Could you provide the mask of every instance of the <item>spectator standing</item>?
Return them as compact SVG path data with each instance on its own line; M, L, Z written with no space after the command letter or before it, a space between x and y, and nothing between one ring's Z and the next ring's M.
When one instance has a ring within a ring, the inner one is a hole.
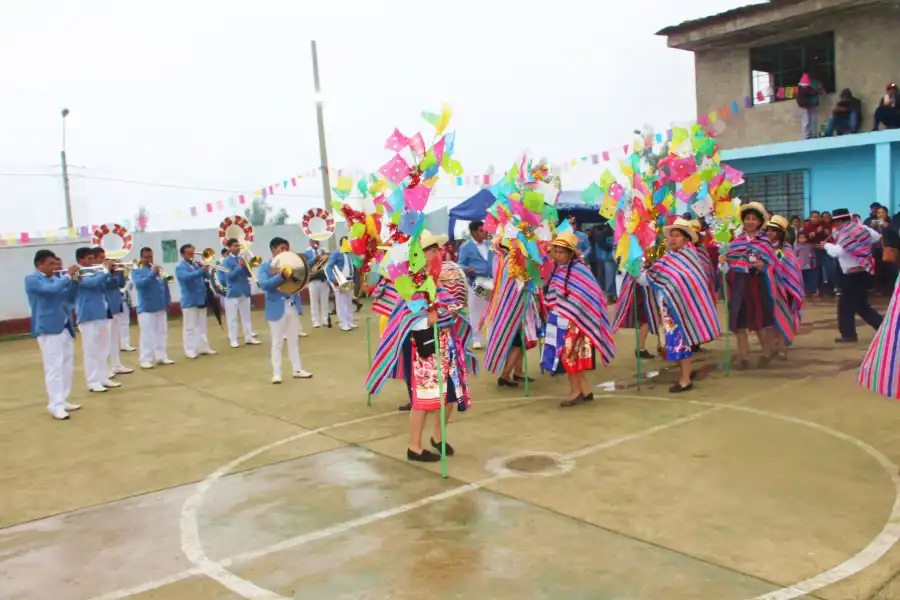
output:
M837 281L838 271L837 260L826 252L821 255L821 266L822 270L821 281L826 285L831 287L833 295L840 295L840 288ZM822 211L821 220L823 226L824 242L834 244L832 216L828 211Z
M883 261L884 249L883 235L888 228L890 219L886 208L879 205L876 211L875 218L865 224L883 236L873 244L873 256L875 263L875 273L876 281L875 286L878 293L890 296L893 292L894 283L897 275L895 266L892 263Z
M874 113L873 131L879 130L879 126L883 124L886 129L896 129L900 128L900 106L898 106L898 89L897 85L893 83L889 83L886 87L885 94L881 99Z
M882 206L877 202L873 202L870 206L870 215L865 219L864 224L869 227L873 227L873 222L877 219L878 209Z
M805 231L800 231L795 246L795 255L802 272L805 292L807 296L818 297L818 283L819 279L818 275L816 259L816 250L813 245L809 243L809 238Z
M817 112L819 104L819 90L813 87L811 78L808 73L804 73L799 82L799 87L796 98L797 104L800 109L802 131L805 139L810 139L818 137L818 127Z
M861 103L859 99L855 98L849 88L845 88L840 94L839 99L834 108L826 126L825 136L830 137L837 133L837 135L856 133L859 129L861 116Z

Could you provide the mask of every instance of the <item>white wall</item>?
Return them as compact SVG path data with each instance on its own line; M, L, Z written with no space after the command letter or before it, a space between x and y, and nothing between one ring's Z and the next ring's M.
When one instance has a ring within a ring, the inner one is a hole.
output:
M29 309L23 283L25 276L33 270L33 258L36 251L43 248L50 249L60 256L65 266L74 264L75 250L79 247L90 245L90 241L83 239L63 242L37 242L32 244L0 247L0 280L4 285L0 286L0 320L16 319L29 317ZM163 263L162 240L174 240L177 248L188 242L200 250L210 247L221 253L221 246L216 228L178 231L154 231L133 234L133 249L124 260L137 258L141 246L153 248L155 259L167 273L174 274L175 263ZM268 246L270 238L277 236L287 239L295 251L301 252L308 247L308 240L299 225L283 225L279 226L254 226L254 242L251 250L265 259L270 257ZM443 208L427 215L426 227L437 233L447 232L448 222L447 208ZM346 223L336 222L335 235L329 242L335 244L346 232ZM170 286L173 302L177 302L180 297L177 283L173 282ZM260 291L253 286L254 293Z

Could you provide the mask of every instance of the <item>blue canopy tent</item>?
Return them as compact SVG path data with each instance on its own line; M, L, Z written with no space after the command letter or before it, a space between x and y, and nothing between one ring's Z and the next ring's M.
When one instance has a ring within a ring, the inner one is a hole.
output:
M487 211L496 199L492 193L487 189L483 189L453 208L449 210L449 221L448 225L449 233L449 239L454 241L454 234L457 220L471 221L480 220L484 220L487 215Z
M585 204L581 199L581 191L561 191L556 206L560 221L574 215L580 225L604 224L607 220L599 215L599 205Z

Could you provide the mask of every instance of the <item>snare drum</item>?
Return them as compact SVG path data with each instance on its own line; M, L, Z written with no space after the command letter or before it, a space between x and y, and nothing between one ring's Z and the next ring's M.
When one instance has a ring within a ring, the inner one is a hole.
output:
M494 280L487 277L475 277L473 284L473 292L479 297L486 300L490 300L492 296L494 288Z

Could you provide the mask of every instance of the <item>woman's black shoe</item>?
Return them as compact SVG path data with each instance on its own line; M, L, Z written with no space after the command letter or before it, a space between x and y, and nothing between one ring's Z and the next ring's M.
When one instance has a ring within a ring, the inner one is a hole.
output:
M853 344L858 342L858 339L854 338L849 338L839 337L834 339L835 343L838 343Z
M584 402L585 398L582 394L572 399L568 399L560 403L560 407L570 407L575 406Z
M655 356L645 349L643 349L639 351L635 351L635 354L636 358L639 357L645 359L650 359L655 358Z
M594 400L594 398L593 393L587 393L589 394L582 395L582 397L585 402L589 402Z
M448 443L446 443L446 456L454 456L454 450L452 446ZM432 447L439 451L440 453L441 449L441 442L435 442L432 437L430 440Z
M424 448L420 454L415 453L411 449L407 449L407 458L409 461L433 463L434 462L439 462L441 459L440 455L437 455Z
M693 389L693 382L686 386L682 386L680 383L676 383L669 388L669 393L681 393L689 391Z
M518 387L518 383L506 379L500 376L497 383L499 387Z
M411 402L406 404L398 406L398 410L406 412L411 411L412 407L412 406Z
M518 382L523 382L527 380L530 383L534 383L535 379L518 375L514 375L514 380Z

